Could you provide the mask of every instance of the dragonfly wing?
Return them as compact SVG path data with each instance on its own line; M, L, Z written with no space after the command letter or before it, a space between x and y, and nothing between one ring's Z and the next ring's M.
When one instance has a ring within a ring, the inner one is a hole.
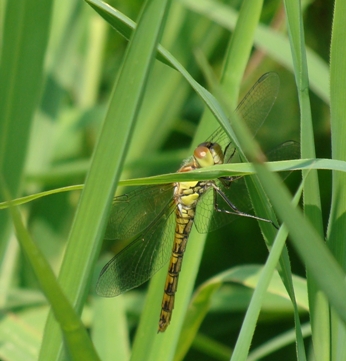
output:
M243 98L236 109L237 114L244 120L254 136L255 136L267 117L277 97L280 83L278 75L273 72L263 74Z
M147 229L140 234L137 238L105 265L99 277L96 287L96 291L100 296L107 297L114 297L140 285L152 277L169 260L172 250L174 238L175 218L174 210L176 206L172 200L170 205L161 211L161 212L152 222Z
M240 216L224 201L220 195L212 189L209 189L201 198L198 203L194 222L197 230L201 233L206 233L217 229L231 222ZM231 182L229 187L225 187L219 180L215 181L216 184L220 189L238 210L244 213L248 213L251 211L252 207L250 198L248 194L244 179L242 177ZM232 213L233 214L215 210L216 208Z
M268 160L271 161L287 160L294 159L299 159L300 157L300 143L292 140L290 140L281 144L277 147L269 151L266 155Z
M255 136L265 120L275 101L279 90L279 76L275 73L267 73L262 76L254 85L245 96L236 109L237 113L245 122L254 136ZM198 203L196 211L195 222L196 227L199 232L203 233L217 229L226 224L229 223L239 216L216 192L211 189L203 195ZM251 214L252 204L244 181L241 177L230 182L227 187L220 181L216 181L217 185L226 196L231 203L242 213ZM224 163L237 162L242 162L234 145L230 140L222 128L218 128L211 136L208 140L214 143L218 143L224 151ZM297 143L293 142L286 142L269 154L269 160L276 160L293 159L299 157L299 152L297 152Z
M131 239L148 227L148 226L162 211L169 204L173 197L173 184L167 184L165 185L157 185L140 187L126 194L114 198L110 216L105 234L105 239L111 240L122 239Z
M243 119L253 135L255 136L265 120L271 109L276 99L279 88L279 76L275 73L271 72L263 75L253 86L244 97L235 110L239 117ZM231 143L228 136L221 127L212 134L208 141L214 142L220 144L225 153L225 163L229 163L234 156L235 152L235 146Z
M215 230L231 222L238 217L243 215L235 214L231 214L224 212L220 212L216 211L216 207L221 210L233 211L231 207L211 188L204 194L202 196L197 205L195 220L195 226L200 233L204 233ZM248 193L244 178L245 177L240 177L234 180L233 180L226 186L227 182L223 182L219 180L215 182L231 203L240 211L249 215L253 215L251 199ZM268 160L273 161L296 159L300 158L300 147L298 142L292 141L288 141L275 148L267 154ZM285 172L280 172L280 175L283 180L292 172L287 171Z

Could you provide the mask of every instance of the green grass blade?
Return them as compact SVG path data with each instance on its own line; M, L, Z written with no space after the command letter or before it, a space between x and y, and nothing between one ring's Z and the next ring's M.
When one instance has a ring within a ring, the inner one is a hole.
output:
M179 339L179 331L183 325L183 321L199 266L202 252L204 247L205 239L205 235L199 235L195 230L190 234L189 246L184 257L184 266L180 275L179 288L172 324L164 334L156 337L152 353L150 355L150 360L162 360L163 357L172 359ZM232 54L235 52L241 52L236 57L237 64L231 64L239 69L244 69L250 53L252 41L251 40L251 35L258 21L262 1L257 1L254 12L249 17L247 6L245 6L239 19L239 26L233 35L237 40L240 36L240 32L248 31L248 40L245 47L238 41L235 46L231 46ZM189 82L203 99L208 107L217 118L228 133L233 134L231 127L221 108L211 95L206 90L199 86L196 86L192 78L186 74L185 70L180 67L176 67ZM203 139L210 132L206 129L216 122L211 121L210 113L205 113L199 129L206 133L202 136L200 131L195 135L195 139ZM152 281L156 286L151 286L148 298L149 301L154 293L159 297L160 290L159 285L163 283L165 269L156 277ZM139 359L139 354L136 354L135 360ZM147 301L148 308L153 306ZM232 103L236 104L236 98ZM136 338L140 338L140 333ZM233 135L232 139L236 139Z
M10 184L14 186L22 178L14 203L21 206L25 226L54 272L58 275L67 248L69 255L69 278L59 285L64 291L75 286L74 296L66 298L79 314L86 298L82 319L102 360L127 360L131 352L134 359L171 359L182 354L181 337L185 340L184 352L186 360L201 358L229 359L242 323L240 313L246 313L253 291L239 284L225 284L213 297L208 315L203 319L208 304L193 304L202 313L189 323L191 307L186 311L195 280L199 283L235 266L245 269L247 262L264 263L267 255L256 222L242 217L223 229L208 233L208 244L200 262L205 240L196 233L191 235L180 280L172 322L165 335L156 334L165 270L154 278L144 312L145 286L114 299L105 299L83 292L91 278L93 287L100 269L112 252L118 253L123 241L103 241L102 250L108 252L93 265L101 242L87 217L79 241L68 237L94 149L105 117L115 74L119 71L123 56L136 24L123 13L135 20L144 2L139 0L117 3L118 11L98 0L86 4L77 0L63 0L46 14L53 2L38 3L28 0L17 2L6 0L0 3L0 54L4 55L0 61L1 89L7 99L1 95L0 119L4 119L4 106L11 106L11 86L2 78L18 79L16 113L24 112L35 91L28 94L28 80L32 86L42 81L42 72L35 72L45 56L45 80L41 101L32 107L35 116L28 149L26 145L28 135L26 119L10 118L9 127L0 123L0 148L8 144L4 158L24 164L22 154L28 154L24 172L15 163L14 168L20 169ZM302 1L306 41L314 50L305 47L302 35L302 23L298 1L287 1L288 22L285 18L284 3L268 1L264 3L260 23L256 26L253 45L250 39L255 24L238 23L244 34L236 34L230 48L228 34L232 34L237 23L238 9L248 7L247 20L257 18L257 3L251 8L251 1L226 3L218 0L179 0L172 3L164 34L157 49L155 65L146 89L144 99L126 156L120 184L127 187L217 178L221 176L255 175L255 167L250 163L221 165L189 174L164 174L178 168L178 164L189 155L188 145L197 128L204 100L214 116L206 115L193 144L201 143L219 124L213 119L217 116L227 132L234 137L224 113L233 112L238 88L250 45L252 54L242 91L252 83L258 72L274 70L280 74L281 88L278 99L258 138L266 150L285 139L297 139L299 110L293 76L294 67L286 28L296 29L292 43L296 59L297 78L306 75L302 63L305 51L309 71L312 111L315 130L316 153L325 158L329 157L329 66L326 59L332 59L333 75L333 143L342 152L344 142L342 101L345 97L343 86L344 49L342 35L344 9L341 3ZM9 204L0 198L0 310L6 313L0 323L0 360L37 360L42 339L53 341L44 346L52 351L53 359L68 359L60 351L63 337L60 326L48 334L43 330L50 306L13 234L7 244L8 228L1 223L1 216L9 213ZM248 357L277 358L274 352L298 337L291 328L293 311L292 304L288 299L266 293ZM344 323L332 307L311 307L311 321L317 320L321 326L313 325L313 340L303 340L317 360L344 360ZM309 276L309 293L316 305L319 296L330 282L329 296L336 305L343 287L335 276L335 268L325 267L328 250L300 240L301 254L321 262L320 268L312 262L309 266L318 282L318 294L314 296ZM232 94L231 107L228 94L223 110L204 86L200 66L194 58L197 49L219 78L223 73L222 64L230 64L229 85L225 91ZM336 256L343 262L343 197L343 175L335 174L339 189L334 189L333 209L328 232ZM304 160L265 164L272 171L289 170L331 170L341 174L346 170L344 158L336 155L334 160L304 156ZM290 252L290 261L285 250L280 270L296 308L301 299L289 267L306 276L298 252ZM330 206L331 171L319 172L324 223ZM111 189L106 166L98 177L106 176L106 182L88 182L96 198ZM114 159L113 149L125 140L115 138L103 157L107 167L117 161L120 166L124 159ZM296 346L291 344L281 351L282 359L295 359ZM99 217L101 206L90 196L87 211ZM273 226L265 237L270 249L276 231ZM299 175L292 172L287 183L292 191ZM43 51L41 40L49 36L49 47ZM3 64L9 53L14 58L5 69ZM334 31L331 58L329 52L332 26ZM306 92L299 95L306 111ZM246 337L250 338L252 324L247 323ZM272 339L273 321L279 337ZM255 185L253 193L262 192L262 185ZM307 319L306 311L299 308L299 316ZM286 326L291 334L288 342L285 336ZM329 20L335 6L334 24ZM110 27L108 23L125 36L126 40ZM258 204L265 203L267 196L262 196ZM279 188L274 196L282 200ZM24 69L19 80L17 69ZM312 235L301 228L302 235ZM185 276L190 284L182 285ZM21 53L19 64L14 59ZM246 339L241 347L247 350ZM149 174L161 174L150 179ZM328 322L331 314L333 328ZM219 343L222 336L226 345Z
M289 40L286 36L271 28L262 24L258 24L255 34L254 41L254 45L258 48L265 51L266 54L283 66L293 72L294 68L290 48ZM199 14L205 16L226 29L233 31L237 21L238 13L233 8L226 4L212 0L202 0L198 1L190 0L180 0L186 7ZM327 63L315 52L311 48L306 48L307 58L309 67L310 81L311 89L327 103L329 103L329 94L328 90L329 80L329 68Z
M29 135L30 126L34 111L38 103L42 84L44 56L48 39L52 2L46 2L44 6L40 6L34 1L29 0L16 4L9 2L6 7L5 22L3 29L3 43L1 55L0 80L0 123L1 127L0 166L6 177L6 181L10 184L10 191L17 195L19 189L21 171L23 167ZM31 46L34 42L36 47ZM27 73L31 77L26 77ZM17 147L23 143L22 147Z
M175 354L180 333L185 317L199 267L202 256L204 241L194 228L189 238L189 244L184 256L184 265L181 272L179 282L179 288L176 297L174 311L171 323L167 329L163 334L157 334L160 308L163 292L163 287L167 271L166 266L152 278L150 284L142 319L137 332L131 360L143 360L143 350L150 360L166 360L173 359ZM142 341L146 332L152 340L149 344Z
M308 66L306 56L303 21L299 2L284 1L288 22L288 30L292 53L295 77L297 86L300 107L301 123L301 154L302 158L315 157L315 151L314 136L310 106L309 91ZM317 286L313 278L310 278L308 272L310 309L311 311L312 334L315 347L315 351L316 357L320 360L327 360L329 356L329 346L327 342L320 341L330 339L329 330L329 322L328 317L319 317L328 314L328 305L324 297L320 294ZM305 182L304 197L304 212L306 216L314 225L323 240L324 234L318 176L317 171L311 171ZM297 347L298 355L302 354L303 350L299 346ZM325 331L323 336L320 331L315 333L313 329ZM322 339L315 338L315 335L322 335ZM303 345L302 338L300 334L300 344Z
M267 356L284 347L291 343L295 342L296 338L296 334L295 330L290 330L273 338L269 341L260 346L252 351L249 355L247 361L256 361ZM302 334L304 338L311 335L311 330L310 323L302 325Z
M303 337L299 333L301 332L298 311L295 298L292 277L290 270L286 265L282 255L284 250L285 244L288 234L287 228L283 225L279 230L270 251L269 256L264 267L255 290L245 317L231 360L246 360L250 348L252 337L254 333L257 321L259 315L264 294L268 287L276 268L279 264L283 266L280 274L283 280L294 306L297 342L298 344L300 342L299 337ZM296 206L301 196L302 186L295 196L294 203ZM303 359L301 355L299 355L299 360ZM282 271L290 273L287 274L282 272Z
M287 250L283 248L283 253L280 262L281 271L280 273L290 295L295 312L294 313L297 335L297 341L299 352L303 356L300 358L304 360L304 345L301 334L298 308L296 303L295 298L289 259ZM268 202L268 200L263 190L256 177L249 178L251 179L246 178L246 183L249 191L252 196L252 202L255 210L258 216L274 220L276 219L271 206ZM271 248L275 234L273 227L269 223L260 222L260 226L269 250ZM246 344L245 347L240 346L241 352L242 353L241 357L245 358L244 352L248 352L250 341L246 335L241 342L242 344ZM243 145L250 148L248 149L254 148L254 151L261 157L259 148L256 149L256 143L250 142ZM276 84L278 89L278 77L272 77L272 85ZM226 97L221 94L221 98L227 108ZM245 334L251 337L253 334L253 329L251 332ZM231 139L235 139L231 133ZM228 63L233 65L232 60ZM232 114L231 109L229 112Z
M43 65L49 34L50 21L53 2L48 0L41 4L34 0L26 0L18 3L11 1L6 2L4 21L1 25L2 36L0 67L0 171L4 176L10 191L14 196L18 196L22 179L24 165L26 157L31 125L34 112L38 104L42 85L43 73ZM2 240L0 250L0 257L2 260L9 228L9 220L7 212L0 212L0 239Z
M261 183L276 211L280 218L285 222L288 227L295 246L303 260L306 266L311 273L318 285L325 293L340 317L345 320L343 311L344 307L342 300L345 295L346 291L342 280L344 276L342 271L324 245L322 240L308 222L302 218L299 211L290 205L288 193L279 181L276 175L269 172L266 166L262 164L256 152L256 148L251 144L251 136L240 122L234 122L233 126L237 134L238 138L241 142L246 142L247 157L256 163L253 164L256 170ZM313 257L310 251L313 250ZM323 277L320 276L323 271Z
M124 299L120 297L109 299L97 297L93 301L94 309L92 328L92 339L102 361L109 361L114 360L121 361L125 361L129 360L130 350L128 335L128 325L126 321ZM114 340L118 340L118 342L114 342Z
M346 307L343 301L346 295L346 289L344 283L344 273L320 238L313 227L303 216L299 210L293 207L290 203L290 197L288 192L283 186L277 176L266 169L264 165L254 164L256 170L263 186L278 215L285 223L289 230L292 241L295 247L307 268L311 273L319 287L324 291L333 307L345 323L346 319L345 312Z
M231 176L244 176L256 174L251 163L231 163L227 164L208 167L187 173L173 173L141 178L122 180L118 182L118 186L137 186L159 184L172 183L182 181L190 181L214 179ZM332 159L300 159L298 160L268 162L267 164L272 172L293 171L304 170L308 171L313 170L328 170L342 172L346 172L346 162ZM58 188L33 194L12 200L13 205L22 205L31 202L40 198L55 194L80 190L84 188L83 184ZM9 202L0 202L0 209L5 209L9 207Z
M224 361L229 359L229 355L230 355L232 351L229 347L227 347L221 343L214 340L209 337L205 336L200 333L196 335L196 336L193 343L194 348L210 356L212 360L217 360Z
M88 289L91 271L100 249L103 234L116 185L119 178L130 139L143 97L146 82L152 67L157 45L162 31L167 5L165 1L147 1L142 11L139 23L132 37L126 52L121 69L115 84L105 121L96 147L93 155L91 165L70 234L68 244L59 277L60 284L78 313L81 311ZM40 357L40 360L54 360L61 356L61 340L59 328L51 313L46 326Z
M263 269L261 266L240 266L223 272L213 277L202 284L196 291L190 304L183 331L180 336L179 345L175 360L182 360L192 343L197 334L199 327L210 308L213 296L218 290L222 283L235 282L254 289L259 288L253 296L251 303L252 307L259 307L254 313L258 312L261 307L265 291L274 294L290 299L280 280L278 273L273 272L273 267L270 271L267 265L271 262L268 258L267 264ZM297 294L297 302L299 306L308 309L308 305L306 289L306 283L300 278L295 277L293 281L295 290ZM253 311L249 311L249 315L252 314L253 319L249 316L246 322L250 320L255 325L248 325L243 327L251 327L251 332L253 333L258 314L254 316ZM270 282L267 289L267 284L263 284L262 280L266 272ZM283 240L278 239L276 243L281 243L281 248ZM274 257L278 258L278 253ZM272 252L276 252L274 249ZM264 285L264 288L260 291Z
M240 91L240 87L253 44L255 31L259 22L263 3L263 1L253 1L251 2L243 2L242 6L240 10L236 28L231 38L225 57L225 61L224 68L221 79L221 85L222 89L227 95L228 104L231 110L236 108Z
M296 325L298 350L302 360L304 360L304 346L301 334L298 308L296 304L293 286L291 278L290 263L288 257L287 249L284 249L280 262L281 270L281 275L289 293L295 310L294 316ZM252 195L252 201L257 214L258 215L267 219L275 219L272 209L257 179L253 177L252 179L245 179L249 190ZM254 331L255 324L253 324L249 327L245 327L246 330L251 328L251 332L245 332L244 335L239 344L237 343L236 349L240 350L238 357L245 358L250 346L251 338ZM261 223L261 228L267 244L269 248L271 248L274 236L274 231L271 225ZM257 146L251 142L247 144L243 145L250 148L254 148ZM223 97L223 101L226 106L227 102L225 97ZM229 72L232 73L233 67L232 67ZM228 62L233 65L233 61ZM255 152L259 154L259 149ZM252 320L256 320L258 318L252 318ZM230 134L232 140L234 137ZM228 78L232 79L232 76Z
M33 334L29 328L23 328L22 321L15 317L11 313L7 313L1 321L0 328L0 335L2 342L0 349L0 355L3 360L19 361L23 360L32 361L36 361L38 356L38 352L41 340L38 334Z
M40 250L34 242L27 231L24 226L18 209L11 205L10 210L16 232L17 238L24 253L28 259L31 266L37 278L41 288L50 303L54 314L60 325L68 352L69 357L74 361L85 360L95 361L99 360L96 352L84 326L67 299L58 283L56 278L51 268ZM5 198L9 199L9 192L6 190L3 178L1 182L2 193L7 195Z
M346 74L345 59L346 51L344 45L344 31L345 27L343 14L345 14L346 8L346 3L343 1L336 1L334 5L334 14L332 32L330 63L330 81L331 103L331 124L332 146L332 155L333 159L346 160L346 152L344 140L346 133L346 119L345 100L346 92L345 88ZM332 188L332 199L331 210L328 227L328 244L334 256L344 271L346 270L346 262L344 257L346 246L345 238L346 230L345 216L346 212L346 178L344 174L333 171ZM331 335L333 335L331 347L331 359L336 360L343 360L346 356L346 330L344 322L341 326L340 315L336 315L333 311L331 319Z
M164 62L170 65L180 72L181 74L196 92L200 96L212 113L218 119L222 119L223 121L222 125L228 127L228 132L233 132L228 125L227 117L222 108L211 93L209 92L193 79L191 75L186 70L169 52L160 45L158 47L158 53L165 59ZM103 17L118 31L123 31L124 24L127 27L136 27L133 22L118 11L98 0L89 0L90 5ZM215 127L215 122L213 127L210 131L206 132L206 137ZM197 135L195 139L200 139Z
M288 22L288 30L292 53L294 70L298 92L298 97L300 106L301 130L301 154L302 158L309 157L315 157L315 147L310 105L308 72L304 39L304 31L300 3L297 1L285 1L285 6ZM315 336L324 332L324 339L329 339L328 322L328 306L322 296L318 294L318 288L313 278L310 278L308 272L310 303L312 328L320 329L321 332L312 332L314 343L317 348L315 353L324 361L329 353L329 348L328 343L315 339ZM320 201L319 190L318 176L316 171L311 171L306 179L304 193L304 211L307 217L314 225L322 238L324 234L322 220L321 199ZM298 354L302 352L302 348L298 345L304 345L301 337L297 346Z
M289 259L287 250L283 248L283 253L280 260L281 274L284 283L290 295L295 311L294 316L296 327L299 358L304 361L305 357L303 339L301 334L298 308L296 304L293 286ZM264 218L274 220L276 219L271 206L261 186L256 177L251 177L246 179L246 183L251 196L253 206L257 215ZM254 331L255 324L252 323L247 330L243 332L244 337L239 337L240 341L236 346L236 350L241 350L236 357L245 358L250 346L251 339ZM260 221L260 225L264 238L269 249L272 247L275 232L272 225ZM257 154L261 157L257 143L253 142L248 139L250 141L242 144L245 153L249 153ZM230 73L227 78L232 79L236 77L233 73L234 66L232 61L227 62L226 74ZM274 84L278 87L278 77L272 77ZM226 107L227 107L226 97L221 94L221 98ZM253 11L245 6L241 10L240 15L243 10L249 12ZM238 49L243 43L239 42ZM233 115L231 109L229 109L229 113ZM232 134L230 139L235 139ZM235 53L237 53L237 48L235 48ZM255 4L251 3L251 7ZM252 29L252 33L256 29ZM252 332L248 330L252 328ZM232 89L232 83L230 82L231 87Z

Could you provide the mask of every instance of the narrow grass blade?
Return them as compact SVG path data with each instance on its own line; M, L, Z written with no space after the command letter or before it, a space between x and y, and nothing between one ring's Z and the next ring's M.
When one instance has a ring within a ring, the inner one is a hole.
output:
M280 219L285 222L290 234L293 244L304 263L321 290L323 290L334 309L342 320L346 323L346 306L344 302L346 295L346 288L344 282L344 273L313 227L303 216L301 212L290 204L290 197L288 191L285 189L276 175L268 171L264 165L254 164L255 168L263 186Z
M270 251L270 253L262 272L252 298L243 323L231 360L246 360L250 347L252 338L260 311L264 293L268 287L277 266L282 264L283 268L280 274L282 278L288 293L294 305L295 319L297 339L296 342L299 344L301 333L298 310L296 304L292 276L289 268L286 266L283 254L285 244L288 234L287 228L283 225L279 230ZM296 194L293 202L295 206L299 201L303 187L301 187ZM300 360L304 360L304 354L300 356ZM289 274L283 273L282 271L289 272Z
M263 3L264 2L260 0L249 2L243 2L239 13L235 30L231 37L225 58L225 62L223 71L220 82L222 91L227 95L228 105L231 110L235 109L237 105L239 95L240 87L243 77L251 52L253 44L255 32L259 22Z
M138 178L134 179L120 180L118 183L119 186L135 186L170 183L181 181L191 181L212 179L216 179L221 177L236 176L246 176L256 174L251 164L247 163L232 163L228 164L208 167L187 173L172 173L149 177ZM301 159L297 160L268 162L271 172L297 171L300 170L328 170L342 172L346 172L346 162L332 159ZM79 191L83 189L85 185L81 184L58 188L33 194L12 200L13 205L20 205L31 202L37 199L51 195L66 192ZM9 202L0 202L0 209L5 209L9 207Z
M297 87L299 100L301 111L301 137L302 157L315 157L315 153L314 136L312 123L308 88L309 84L306 57L304 45L304 35L302 17L299 4L294 4L289 2L285 2L287 15L289 20L290 38L293 51ZM330 353L330 349L328 343L323 341L330 339L329 330L328 303L319 290L313 278L310 277L308 272L307 277L309 281L309 294L311 317L312 334L314 345L315 354L318 360L328 360ZM321 201L319 194L319 184L317 171L312 171L309 175L304 193L304 211L307 217L314 225L322 238L324 237L324 233L322 221Z
M298 2L284 1L287 18L289 38L293 60L294 71L297 87L300 107L301 123L301 154L302 158L316 156L315 151L314 136L309 95L309 88L308 67L306 55L304 31L301 6ZM306 216L314 225L322 240L324 235L318 176L317 171L311 171L305 182L304 197L304 212ZM316 316L317 315L327 314L328 306L326 302L320 294L318 288L313 279L310 279L308 272L310 305L312 328L318 330L326 330L323 339L329 339L329 335L328 318ZM320 340L314 339L315 332L313 332L314 343L317 348L315 353L321 360L325 360L329 353L329 349L328 345ZM305 351L299 345L303 345L302 337L299 333L299 342L297 349L298 357Z
M54 314L60 325L67 348L69 357L75 361L84 360L97 361L99 359L83 324L64 294L51 268L43 255L30 236L23 224L18 209L11 205L10 210L19 243L32 268L43 291L50 303ZM9 193L5 187L5 182L1 179L2 194L7 194L5 198L9 199Z
M247 149L249 159L254 161L253 165L255 169L263 187L281 220L284 221L288 228L295 247L302 258L307 268L311 273L318 285L325 293L340 317L345 321L346 320L344 311L345 306L342 300L346 295L346 290L343 282L344 274L324 245L321 239L313 228L301 215L300 211L294 208L290 204L290 198L287 191L280 182L276 175L268 171L267 167L259 161L254 149L249 146ZM238 138L242 143L245 139L249 145L251 137L241 123L237 122L234 127L237 132Z
M109 361L113 360L122 361L129 361L130 349L129 339L127 337L128 329L128 325L126 321L124 298L120 297L108 299L96 297L93 301L93 308L94 312L93 316L92 339L102 361ZM122 341L120 342L114 342L114 340Z
M223 119L223 124L227 124L227 117L217 101L212 94L195 81L182 65L165 49L160 45L158 45L158 53L165 59L164 62L175 68L186 80L196 92L200 96L212 113L218 119ZM124 26L132 28L135 28L135 23L125 16L108 5L105 4L98 0L88 0L91 6L117 30L123 34L124 30L123 31ZM213 129L211 130L204 135L207 136ZM125 32L125 37L127 37L129 33ZM199 140L198 136L195 137Z
M290 47L289 40L285 35L271 28L260 23L257 27L255 32L254 43L256 47L264 51L270 57L288 69L293 72L294 68L292 58ZM213 21L226 29L233 31L237 21L238 13L230 6L226 4L212 0L201 0L197 2L193 0L180 0L186 7L197 13L207 17ZM307 47L306 50L309 69L311 89L328 104L329 102L329 94L328 90L329 78L329 66L319 55L310 48Z
M345 27L343 14L345 14L346 8L346 2L337 0L334 4L334 14L332 32L330 60L331 127L332 145L332 155L333 159L346 160L346 152L344 139L346 135L346 116L345 101L346 91L345 87L346 81L346 69L345 62L346 50L343 45L344 41L344 31ZM346 248L345 236L346 232L346 224L345 220L346 210L346 175L338 172L333 172L332 187L332 196L331 211L328 226L328 244L335 258L344 271L346 270L346 261L344 256ZM331 343L330 352L332 360L341 360L346 358L346 329L344 321L338 312L337 316L333 311L331 319L331 335L333 335Z
M253 350L248 356L247 361L256 361L275 352L276 351L281 349L289 344L296 342L296 333L294 329L277 336ZM311 328L310 323L306 324L303 324L301 328L303 337L305 338L311 335Z
M179 292L177 298L177 304L175 308L174 319L169 329L161 336L157 339L155 351L150 357L151 360L161 360L164 355L173 358L179 336L179 331L182 327L184 315L188 305L188 301L192 290L192 286L196 276L201 256L204 246L205 236L192 231L189 241L189 246L184 257L184 266L181 273L179 284ZM226 57L229 58L231 52L233 57L236 52L235 60L237 64L230 62L236 69L245 69L251 49L253 32L257 24L262 4L262 1L252 2L252 13L248 11L248 5L243 8L236 31L233 35L235 38L235 44L231 41L230 51ZM229 134L233 135L231 139L237 139L232 132L230 125L221 108L211 95L205 90L199 86L196 86L189 76L186 76L185 70L180 67L176 67L189 82L203 99L211 111L217 118ZM208 136L210 126L215 126L215 122L210 113L206 112L203 117L199 130L195 136L195 139L202 139ZM239 84L232 84L233 94L235 97L231 103L236 104L238 94L236 95ZM248 34L245 46L239 41L240 37L244 35L244 32ZM184 298L178 297L182 293ZM225 66L223 72L227 71ZM242 80L238 77L239 82Z
M6 2L5 12L3 17L4 21L1 25L2 32L1 37L0 84L0 170L4 176L11 192L14 196L18 196L20 189L32 121L34 112L38 104L42 85L43 73L43 65L48 39L53 1L46 1L41 4L34 0L26 0L18 3L12 1ZM9 220L7 212L0 212L0 237L1 241L0 252L0 260L3 256L4 250L9 229Z
M193 347L198 350L210 356L212 360L218 360L223 361L228 360L230 355L231 355L232 350L228 347L221 343L214 340L209 337L200 333L196 335L196 336L193 343Z
M12 313L8 312L2 319L0 323L0 335L2 342L0 348L0 357L4 360L19 361L23 360L30 361L37 361L38 353L41 340L38 334L34 335L30 329L28 328L23 329L23 321L18 317L13 317Z
M256 214L267 219L276 220L275 215L266 195L265 194L256 176L245 179L249 191ZM287 250L283 247L283 253L280 262L280 273L290 295L295 311L294 315L297 333L297 341L299 354L304 355L304 344L301 336L299 315L295 299L294 291L291 278L290 264ZM241 135L244 142L239 150L242 155L243 159L246 159L245 155L249 154L258 158L253 158L252 161L260 161L265 158L256 142L254 142L248 138ZM270 97L268 100L268 112L271 108L272 104L270 102L275 100L279 86L279 77L275 74L269 74L266 79L270 79L270 85L269 89L263 89L263 91L268 90ZM262 222L260 225L264 238L269 249L272 247L275 232L270 224ZM248 350L250 344L248 336L252 336L253 332L249 332L243 339L240 344L246 344L246 347L236 345L236 349L240 351L241 357L246 357L245 354ZM232 113L230 108L229 112L231 115L231 122L237 130L236 134L243 131L241 126L238 127L239 121L236 116ZM221 98L227 108L227 102L225 96L221 94ZM230 61L226 64L232 64L232 69L228 70L232 75L233 63L234 62ZM235 140L233 133L229 133L231 139ZM236 142L237 146L240 143Z
M69 237L68 244L59 277L59 282L78 313L80 313L87 293L90 280L90 275L101 246L102 239L116 185L119 178L135 123L142 101L147 80L154 61L158 41L161 35L169 1L153 0L146 2L142 10L138 25L130 41L118 76L114 87L105 121L92 158L91 164L72 228ZM45 331L39 360L49 360L64 359L61 349L61 338L59 328L52 314L49 315Z

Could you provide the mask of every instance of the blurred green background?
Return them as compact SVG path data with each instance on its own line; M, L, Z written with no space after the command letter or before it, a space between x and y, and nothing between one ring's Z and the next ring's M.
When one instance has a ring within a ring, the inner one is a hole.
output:
M37 95L37 103L30 116L32 122L26 133L28 148L20 141L14 147L23 147L23 154L17 156L25 160L25 170L14 193L19 196L84 182L90 159L107 107L107 103L126 48L127 42L84 2L74 0L54 2L51 23L45 30L49 35L47 47L43 54L44 66L41 91ZM124 168L123 179L174 172L188 155L190 144L204 109L203 103L178 72L156 61ZM38 291L37 283L25 259L21 254L14 239L8 240L5 231L1 272L6 274L5 281L15 286L6 300L1 300L3 315L0 326L0 337L9 342L14 341L5 337L5 330L17 331L24 341L23 351L30 345L34 349L29 359L36 359L47 310L46 303ZM181 0L173 3L161 43L182 63L198 82L207 87L194 55L194 50L201 48L217 75L220 71L231 33L220 24L199 13L192 1ZM273 70L279 74L281 83L279 96L258 137L264 149L268 150L286 140L299 140L299 109L293 72L254 46L242 87L242 96L263 73ZM240 265L265 263L268 253L256 220L240 218L224 228L209 234L196 284L197 286L217 273ZM40 199L21 207L31 234L48 259L54 270L58 271L80 193L76 191L58 194ZM226 345L235 344L251 292L243 286L225 285L201 327L200 333ZM329 57L333 2L317 0L303 3L306 43L327 65ZM262 312L252 344L254 348L293 327L292 309L281 300L270 299ZM329 158L331 150L328 103L311 91L311 103L315 134L317 158ZM277 0L264 1L261 23L285 35L285 16L282 2ZM133 337L143 299L145 286L126 294L130 332ZM325 226L329 215L331 174L325 171L319 172ZM105 242L91 285L92 295L98 274L107 259L122 248L122 243ZM123 1L119 0L108 3L132 19L136 19L143 3L137 0ZM295 360L295 344L291 343L262 360ZM202 350L202 346L196 342L186 356L186 360L214 360L213 356ZM294 251L288 244L293 273L305 278L305 270ZM83 317L86 325L91 326L93 308L90 296ZM299 174L292 174L286 182L293 192L300 181ZM216 305L222 298L223 293L240 294L239 299ZM15 360L5 349L0 346L0 357L4 360ZM225 3L234 10L238 10L242 2L229 0ZM31 65L27 64L25 75L29 83ZM39 45L28 41L28 46L34 50ZM308 321L308 314L302 311L302 321ZM0 7L6 9L6 0ZM222 321L232 318L232 323Z

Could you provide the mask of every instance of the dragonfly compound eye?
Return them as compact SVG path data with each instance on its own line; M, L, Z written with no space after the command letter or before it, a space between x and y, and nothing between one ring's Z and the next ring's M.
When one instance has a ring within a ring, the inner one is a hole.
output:
M201 145L197 147L194 152L194 157L201 168L214 165L214 162L213 157L210 151L206 146Z

